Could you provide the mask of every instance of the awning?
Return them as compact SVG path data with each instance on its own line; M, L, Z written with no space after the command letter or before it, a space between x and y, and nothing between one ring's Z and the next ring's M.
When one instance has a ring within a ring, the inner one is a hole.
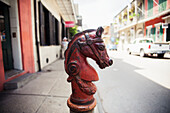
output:
M76 24L77 22L75 11L74 5L72 0L55 0L59 8L61 14L65 22L66 21L74 21Z
M73 1L71 0L41 0L42 3L52 14L53 15L59 20L60 20L60 16L58 15L61 15L64 21L75 21L73 22L77 23L76 15Z
M164 19L164 20L170 18L170 15L166 16L161 18Z

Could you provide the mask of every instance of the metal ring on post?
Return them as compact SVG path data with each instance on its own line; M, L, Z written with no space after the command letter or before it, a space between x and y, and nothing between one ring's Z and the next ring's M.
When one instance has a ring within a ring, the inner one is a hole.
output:
M94 99L93 103L88 105L77 105L71 102L70 99L70 97L67 101L67 104L73 113L76 112L74 113L81 112L82 112L92 111L96 105L96 99ZM87 112L89 113L91 112Z

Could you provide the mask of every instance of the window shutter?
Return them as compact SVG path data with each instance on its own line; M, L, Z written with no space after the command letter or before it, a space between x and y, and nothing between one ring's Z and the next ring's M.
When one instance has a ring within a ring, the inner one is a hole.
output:
M163 29L161 24L160 29L160 31L159 36L161 41L163 41Z
M57 19L55 19L55 25L56 37L55 36L56 40L56 45L59 45L59 23Z
M153 0L148 0L148 17L152 16L153 14Z
M167 0L159 0L159 6L160 4L159 11L160 12L161 12L165 10L166 10L167 2Z
M65 33L65 23L63 19L61 19L62 29L62 39L66 36Z
M40 45L45 45L45 31L44 33L45 29L45 25L44 16L43 6L41 2L39 2L39 25L40 39Z
M156 28L154 27L155 28L151 28L151 37L155 42L155 34Z
M55 27L56 29L55 24L55 18L56 17L52 16L52 21L53 25L52 23L53 27L53 45L56 45L56 31Z
M50 45L53 45L53 36L54 38L53 33L53 24L52 15L49 11L49 33Z

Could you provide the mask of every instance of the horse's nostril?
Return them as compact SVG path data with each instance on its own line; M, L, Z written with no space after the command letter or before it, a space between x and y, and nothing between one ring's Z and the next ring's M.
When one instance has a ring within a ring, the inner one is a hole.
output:
M109 59L109 65L112 65L113 64L113 60L111 59Z

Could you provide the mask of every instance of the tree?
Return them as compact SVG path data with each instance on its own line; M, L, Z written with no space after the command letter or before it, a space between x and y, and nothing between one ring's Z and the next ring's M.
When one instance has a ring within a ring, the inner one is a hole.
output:
M69 32L71 38L72 37L77 33L77 26L69 28Z

